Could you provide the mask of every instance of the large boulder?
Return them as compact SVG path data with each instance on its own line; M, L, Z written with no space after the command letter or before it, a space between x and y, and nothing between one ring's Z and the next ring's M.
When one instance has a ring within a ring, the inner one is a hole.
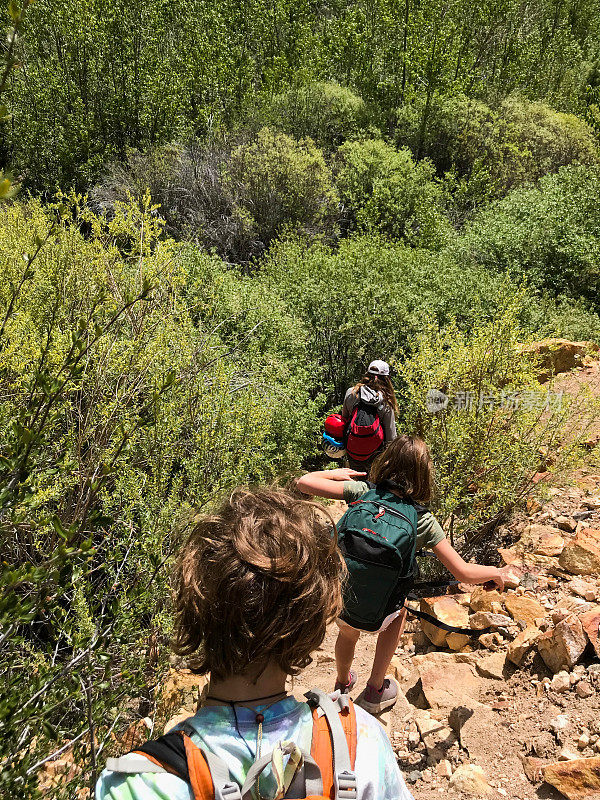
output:
M457 707L475 708L483 705L477 699L483 684L482 679L478 677L472 664L465 662L459 662L454 654L441 652L434 652L414 657L413 662L417 668L421 681L422 690L427 701L432 709L440 708L448 711Z
M562 552L565 542L561 531L557 528L549 526L537 524L531 524L525 528L518 543L517 547L525 552L548 556L558 556Z
M598 351L598 345L589 341L574 342L559 338L549 338L524 346L523 351L538 357L540 370L538 376L540 382L544 382L554 375L566 372L582 364L586 356Z
M600 571L600 530L588 528L580 530L574 539L567 542L559 558L559 565L569 573L577 575L598 575Z
M536 626L528 626L525 630L521 631L513 641L509 643L506 656L508 661L517 666L521 665L525 657L537 643L542 633Z
M584 613L579 615L579 619L582 625L584 632L595 651L597 656L600 658L600 606L596 606L596 607Z
M576 615L570 615L559 623L553 628L542 634L537 641L537 648L543 660L554 674L565 669L570 670L580 659L587 644L587 639L581 622Z
M459 602L453 596L443 596L434 598L423 598L420 605L421 611L429 614L438 620L452 626L465 628L469 626L469 609ZM422 619L421 623L423 630L432 643L437 646L446 646L448 632ZM465 641L454 649L458 649L468 642L469 638L465 636Z
M600 756L595 757L575 759L548 764L543 769L544 780L549 783L570 800L590 800L600 797Z
M502 680L504 676L504 671L506 662L504 653L500 651L487 655L478 661L475 665L478 673L483 677L498 680Z
M516 621L522 621L529 625L534 625L536 620L546 616L546 610L535 598L524 595L509 594L505 601L505 606L512 618Z

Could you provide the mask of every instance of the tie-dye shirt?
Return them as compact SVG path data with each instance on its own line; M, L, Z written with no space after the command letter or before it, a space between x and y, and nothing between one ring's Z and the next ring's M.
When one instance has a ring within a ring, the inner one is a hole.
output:
M302 750L310 752L312 733L312 716L308 705L288 697L272 705L252 710L246 707L214 706L205 706L186 721L186 729L190 727L196 732L191 738L199 747L208 749L225 761L229 768L231 777L241 786L249 769L257 756L257 725L255 719L258 710L263 713L261 754L266 754L281 740L293 740ZM356 707L357 730L358 736L355 769L359 800L414 800L404 782L388 739L382 726L360 707ZM194 800L189 784L169 773L152 773L126 774L105 770L99 778L96 793L97 800ZM262 797L274 797L276 783L267 769L260 778L260 793Z

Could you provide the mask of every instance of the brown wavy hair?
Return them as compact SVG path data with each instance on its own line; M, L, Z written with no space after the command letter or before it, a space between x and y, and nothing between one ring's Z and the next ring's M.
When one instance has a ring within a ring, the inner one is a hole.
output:
M374 390L382 393L384 399L398 417L399 412L395 392L391 381L388 376L384 376L374 375L367 372L353 388L353 393L358 396L361 386L368 386Z
M434 470L430 452L426 444L422 439L406 435L402 435L391 442L374 461L370 473L370 480L377 484L387 481L406 498L420 504L427 505L432 498Z
M200 673L210 672L217 680L249 671L257 676L271 660L289 675L295 675L311 662L311 655L323 641L327 626L342 610L341 584L347 568L338 550L335 526L323 506L294 497L284 490L272 488L251 489L237 488L215 514L200 519L180 553L174 572L173 593L175 615L174 652L191 658L191 668Z

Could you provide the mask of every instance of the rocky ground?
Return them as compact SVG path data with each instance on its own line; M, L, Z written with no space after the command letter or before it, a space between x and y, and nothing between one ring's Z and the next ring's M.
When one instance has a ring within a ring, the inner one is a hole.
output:
M600 483L600 471L578 473L572 487L554 494L550 501L516 523L520 536L514 547L503 549L505 560L512 565L512 586L501 593L466 586L457 594L421 601L422 609L458 626L493 627L493 632L471 640L419 623L410 623L391 665L403 693L398 704L382 719L415 798L430 798L432 792L448 792L452 797L477 796L520 798L600 798L600 579ZM302 684L334 686L333 650L335 631L331 630L313 665L301 677ZM364 635L358 644L356 665L359 675L355 698L365 685L376 637ZM582 788L595 781L595 788Z

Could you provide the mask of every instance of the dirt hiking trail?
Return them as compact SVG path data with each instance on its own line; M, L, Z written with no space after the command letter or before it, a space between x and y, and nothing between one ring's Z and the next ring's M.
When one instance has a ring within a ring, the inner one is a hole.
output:
M415 799L428 800L440 793L452 797L600 799L600 494L600 459L596 445L600 436L600 417L587 433L589 453L586 466L573 473L563 487L550 489L547 503L529 502L527 512L515 516L507 527L512 545L499 550L505 563L514 565L514 582L502 594L468 586L458 595L422 601L426 610L455 625L492 623L496 631L471 640L431 629L434 639L445 639L444 644L433 644L417 621L409 621L389 671L398 681L403 692L394 708L380 716ZM335 680L334 648L336 631L332 628L312 664L295 682L295 694L315 684L332 690ZM600 362L596 361L553 380L553 389L574 395L583 387L600 397ZM374 653L376 637L364 633L358 642L354 666L359 678L352 696L356 699L364 688ZM336 502L332 510L339 517L346 505Z

